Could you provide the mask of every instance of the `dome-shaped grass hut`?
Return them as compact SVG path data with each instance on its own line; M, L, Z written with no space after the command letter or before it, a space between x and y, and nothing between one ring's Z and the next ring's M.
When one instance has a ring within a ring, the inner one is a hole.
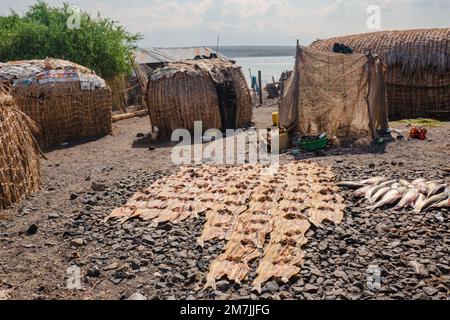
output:
M80 138L103 136L110 133L112 128L111 91L104 81L89 69L68 61L52 59L44 60L16 61L5 63L0 63L0 83L7 82L12 89L11 94L14 98L18 107L34 121L40 127L41 131L36 137L41 147L46 148Z
M450 28L445 29L428 29L397 31L386 31L338 37L325 40L318 40L311 44L311 47L321 50L332 51L335 44L342 44L351 48L354 52L361 53L369 52L383 56L388 67L386 80L390 119L428 117L445 120L450 120Z
M19 201L26 196L39 189L41 185L40 166L39 156L40 154L39 148L33 137L32 130L38 130L35 124L23 113L16 106L13 98L0 85L0 209L4 209Z
M147 87L147 104L152 124L160 130L161 137L169 137L175 129L186 129L193 132L195 121L202 121L202 130L213 129L234 129L249 126L252 119L252 103L250 91L245 79L239 67L231 62L220 59L206 59L204 60L188 60L180 62L169 63L163 67L156 69L149 79Z

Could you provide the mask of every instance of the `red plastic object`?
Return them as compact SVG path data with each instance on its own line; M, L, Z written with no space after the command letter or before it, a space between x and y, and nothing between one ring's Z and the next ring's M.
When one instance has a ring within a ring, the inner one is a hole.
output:
M427 136L427 129L420 127L412 127L410 131L410 138L414 139L425 140L426 140Z

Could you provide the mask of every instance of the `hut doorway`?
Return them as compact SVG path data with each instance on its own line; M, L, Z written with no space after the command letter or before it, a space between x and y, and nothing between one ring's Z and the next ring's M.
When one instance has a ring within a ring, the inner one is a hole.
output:
M236 107L237 101L237 97L236 92L233 81L226 80L221 83L216 84L217 94L218 94L219 108L220 113L222 122L222 130L224 131L227 129L236 129L236 123L237 111Z

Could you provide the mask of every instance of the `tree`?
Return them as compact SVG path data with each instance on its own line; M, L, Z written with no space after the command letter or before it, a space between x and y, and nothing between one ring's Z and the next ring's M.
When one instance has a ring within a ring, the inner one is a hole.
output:
M72 61L92 69L102 77L110 77L127 74L131 71L130 56L131 52L136 46L137 41L141 39L141 35L128 33L122 26L110 19L99 17L92 18L89 13L81 11L79 16L80 28L72 29L68 28L67 22L74 12L66 2L62 7L52 7L43 1L37 1L23 16L19 16L16 12L12 11L10 15L0 16L0 61L36 59L44 59L48 57L63 59Z

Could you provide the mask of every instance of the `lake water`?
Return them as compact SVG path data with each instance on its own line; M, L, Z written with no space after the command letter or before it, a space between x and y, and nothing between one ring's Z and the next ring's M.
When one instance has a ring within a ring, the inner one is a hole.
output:
M272 77L274 77L276 81L278 81L282 73L287 70L292 70L294 66L295 60L293 56L288 57L255 57L231 58L236 61L237 65L241 66L244 74L250 86L251 83L249 69L251 70L253 76L258 76L259 69L262 73L262 80L263 86L269 82L272 82Z

